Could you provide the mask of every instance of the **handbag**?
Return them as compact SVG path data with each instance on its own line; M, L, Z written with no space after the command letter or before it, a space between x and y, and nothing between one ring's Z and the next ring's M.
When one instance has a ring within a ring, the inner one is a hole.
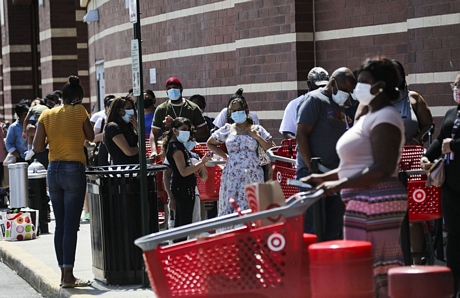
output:
M267 165L271 163L271 161L266 152L260 145L261 144L258 144L257 153L259 160L259 166L263 166Z
M31 214L28 212L20 212L13 214L6 214L6 221L5 240L14 241L18 241L36 239L37 236L35 226L33 223Z
M17 158L12 154L10 153L8 153L3 162L3 165L7 165L16 163Z
M426 186L435 186L440 187L444 183L445 177L445 159L443 158L439 158L441 159L436 160L431 167L428 172L427 177Z
M98 157L99 151L102 141L101 141L97 143L95 147L91 152L89 155L88 160L89 165L93 167L97 167L98 165ZM105 118L103 118L101 124L101 133L104 130Z

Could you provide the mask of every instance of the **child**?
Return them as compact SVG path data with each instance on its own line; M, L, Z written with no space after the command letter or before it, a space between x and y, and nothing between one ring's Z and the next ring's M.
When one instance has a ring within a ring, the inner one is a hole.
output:
M45 104L45 102L39 98L38 98L33 101L26 117L23 123L23 138L27 138L27 144L28 150L26 153L25 160L27 161L31 159L35 154L32 148L32 145L35 133L35 125L43 111L49 109Z
M193 166L190 153L186 148L184 144L189 142L192 124L188 119L182 117L178 117L172 121L171 129L165 135L163 142L163 150L166 154L166 157L170 164L172 171L170 191L170 208L175 211L175 227L177 227L192 223L192 218L195 201L195 194L196 180L195 173L202 169L211 158L210 154L205 156Z

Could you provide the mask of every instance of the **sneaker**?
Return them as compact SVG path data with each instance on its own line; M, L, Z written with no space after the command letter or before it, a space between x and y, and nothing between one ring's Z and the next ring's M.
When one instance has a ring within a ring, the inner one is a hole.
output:
M81 219L81 221L89 221L90 219L90 213L86 213Z
M34 153L33 149L31 149L27 151L26 152L25 160L28 161L35 155L35 151Z

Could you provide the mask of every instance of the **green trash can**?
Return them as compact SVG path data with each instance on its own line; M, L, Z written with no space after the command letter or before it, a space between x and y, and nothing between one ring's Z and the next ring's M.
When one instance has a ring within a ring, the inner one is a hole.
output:
M140 170L139 165L120 165L118 166L109 166L88 168L86 172L87 176L87 185L90 215L90 224L93 272L96 279L106 284L117 285L140 284L142 279L143 269L142 251L134 244L134 240L142 236L140 181L138 177ZM156 174L166 169L165 165L148 165L147 170L149 224L148 234L158 231L158 216Z

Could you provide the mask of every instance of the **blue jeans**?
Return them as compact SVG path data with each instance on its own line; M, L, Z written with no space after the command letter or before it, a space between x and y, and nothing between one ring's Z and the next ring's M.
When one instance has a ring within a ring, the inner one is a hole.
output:
M50 197L53 207L56 226L54 240L56 255L59 267L64 268L74 267L77 238L77 233L79 229L81 212L83 207L86 190L85 166L81 162L61 161L49 162L47 173L47 178Z
M341 199L340 195L335 195L333 196L327 196L321 200L325 200L323 206L323 220L324 226L322 227L323 235L323 241L334 240L341 239L343 230L343 223L345 207ZM315 214L314 207L311 207L306 210L305 214L304 225L304 232L306 233L315 234L314 218ZM302 168L296 171L296 180L313 174L305 168Z

